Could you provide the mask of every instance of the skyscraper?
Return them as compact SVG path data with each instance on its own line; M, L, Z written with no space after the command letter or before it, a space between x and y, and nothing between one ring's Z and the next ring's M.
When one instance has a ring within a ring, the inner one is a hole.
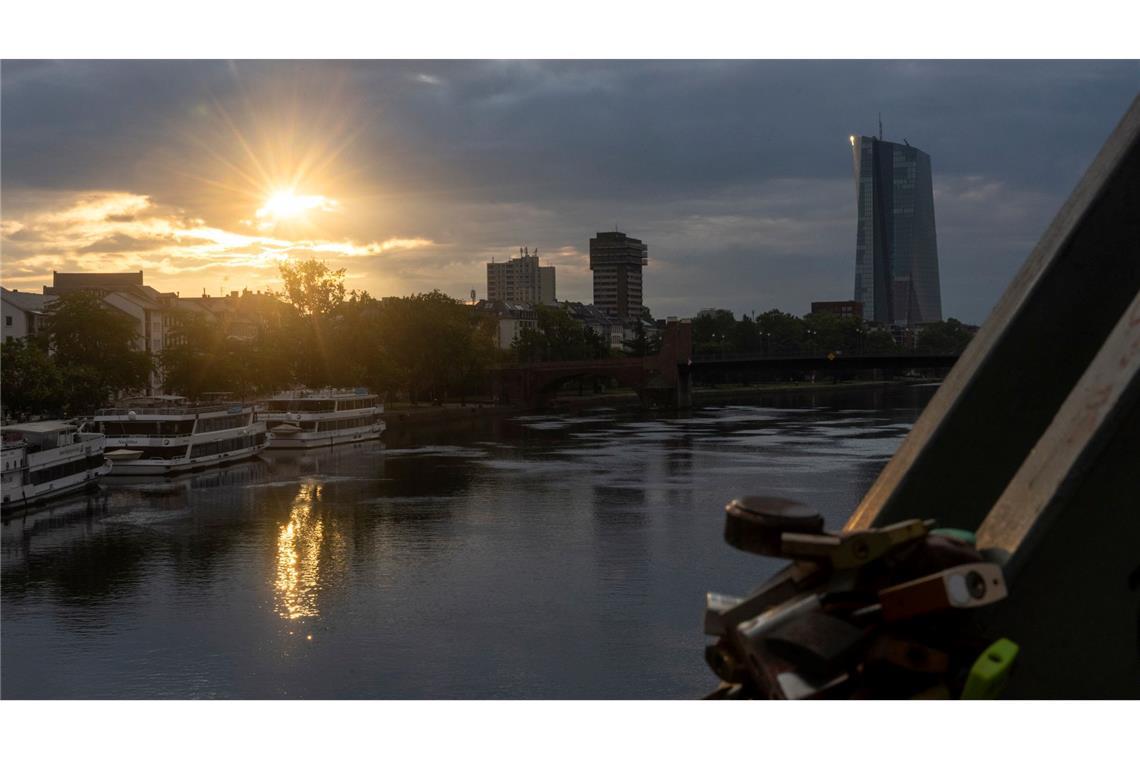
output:
M858 204L855 286L854 298L862 304L865 320L891 325L908 326L942 319L930 155L907 144L897 144L874 137L851 137Z
M528 248L520 249L522 256L498 263L492 262L487 264L487 299L491 301L500 301L523 304L540 304L553 305L556 301L554 266L540 266L536 248L534 255L530 253Z
M640 318L643 303L642 280L642 268L648 264L647 245L620 232L600 232L590 240L590 268L593 272L593 304L607 313L624 321Z

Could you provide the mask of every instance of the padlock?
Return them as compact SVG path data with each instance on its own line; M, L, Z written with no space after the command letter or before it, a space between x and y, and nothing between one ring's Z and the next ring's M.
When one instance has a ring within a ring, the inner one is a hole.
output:
M716 675L726 682L734 683L742 681L747 674L745 666L740 662L736 653L732 651L723 640L711 645L707 646L705 652L705 660Z
M950 666L950 658L948 654L919 642L885 634L876 638L868 647L866 659L870 662L882 662L911 672L929 675L938 675L946 673Z
M821 567L813 563L797 562L789 565L762 587L743 599L712 593L706 594L705 634L720 636L742 622L752 618L816 585L825 575Z
M775 689L775 674L783 670L792 669L792 665L781 665L765 643L768 634L793 617L820 609L818 594L808 592L800 595L738 625L725 636L738 653L737 661L747 667L753 681L761 692L768 692Z
M888 623L946 610L977 607L991 604L1006 597L1007 591L1001 569L998 565L991 563L971 563L961 565L881 590L878 595L883 620Z
M1008 639L1003 638L993 643L980 655L971 668L961 695L961 699L995 699L1005 687L1019 650L1018 645Z
M770 630L763 640L767 649L793 665L797 671L817 677L832 676L851 665L861 652L862 646L868 635L866 630L820 610L812 610L790 617Z
M881 557L896 547L925 537L933 525L932 521L912 519L881 528L838 534L804 534L786 531L781 538L781 554L797 559L826 562L835 569L846 569L859 567Z
M805 505L792 500L776 497L747 496L734 499L726 505L725 541L736 548L752 553L768 556L784 556L781 552L781 535L787 532L815 534L823 531L823 518L816 512Z
M706 592L706 601L704 632L708 635L715 636L721 636L726 633L727 627L723 621L724 614L740 604L744 599L712 592Z
M850 684L850 677L847 672L831 678L818 678L794 671L786 671L778 674L776 678L780 693L776 695L788 700L817 699L834 697Z

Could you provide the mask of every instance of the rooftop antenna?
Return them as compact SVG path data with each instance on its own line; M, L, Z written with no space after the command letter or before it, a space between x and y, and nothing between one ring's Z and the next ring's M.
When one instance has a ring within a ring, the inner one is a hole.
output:
M881 117L881 113L880 111L878 116L879 134L879 140L882 141L883 137L882 122Z

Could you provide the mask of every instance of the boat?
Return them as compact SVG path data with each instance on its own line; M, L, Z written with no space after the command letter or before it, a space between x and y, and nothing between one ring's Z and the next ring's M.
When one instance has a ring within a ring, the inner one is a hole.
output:
M3 426L0 455L0 502L6 508L30 505L49 498L73 492L96 484L97 480L111 471L112 465L104 456L106 438L102 434L82 431L74 423L55 420Z
M270 436L269 449L302 449L378 439L387 427L381 417L385 408L378 396L363 388L349 389L326 388L317 390L293 390L280 393L264 401L264 409L259 415L267 424Z
M260 453L268 444L265 423L257 419L255 407L247 403L195 403L181 396L147 396L121 400L117 406L98 410L93 423L98 431L106 435L115 475L169 475L247 459Z

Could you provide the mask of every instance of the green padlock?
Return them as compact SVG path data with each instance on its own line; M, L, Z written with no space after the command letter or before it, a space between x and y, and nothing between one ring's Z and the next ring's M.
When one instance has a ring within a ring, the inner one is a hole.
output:
M1002 638L992 644L980 655L971 668L960 699L996 699L1006 685L1015 659L1019 650L1018 645L1008 639Z

